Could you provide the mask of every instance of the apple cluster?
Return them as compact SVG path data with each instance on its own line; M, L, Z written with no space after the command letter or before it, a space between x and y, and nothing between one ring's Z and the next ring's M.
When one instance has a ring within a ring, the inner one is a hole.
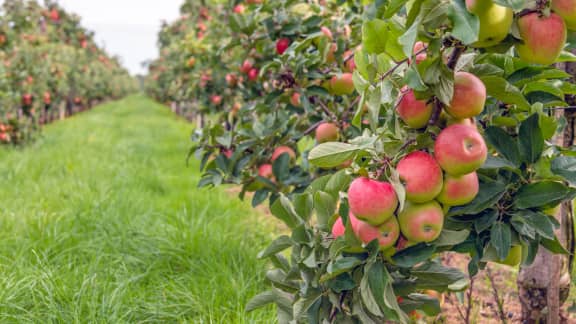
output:
M546 15L544 7L548 1L538 2L536 10L524 10L518 14L517 25L518 36L523 40L516 43L515 48L520 58L526 62L547 65L553 64L558 58L565 45L567 37L567 29L576 31L576 0L551 0L550 5L551 12ZM466 0L466 7L469 12L477 16L479 20L479 30L478 41L471 45L477 48L485 48L496 46L506 38L514 23L514 13L511 8L502 6L491 0Z
M431 148L410 152L402 157L395 166L403 186L405 202L400 204L397 192L392 183L368 177L357 178L351 184L348 191L348 199L350 210L349 220L352 230L360 241L366 245L377 238L382 251L394 248L399 249L422 242L430 242L436 240L442 231L445 213L450 207L464 205L472 201L479 192L479 182L476 171L487 160L487 147L483 138L476 128L474 117L482 112L486 99L486 88L480 79L470 73L461 71L454 74L454 92L452 101L443 108L444 127L437 136ZM432 116L434 109L432 101L418 100L412 90L405 88L398 101L396 108L399 117L409 128L425 130ZM338 219L333 226L332 233L335 238L344 235L345 227L342 219Z

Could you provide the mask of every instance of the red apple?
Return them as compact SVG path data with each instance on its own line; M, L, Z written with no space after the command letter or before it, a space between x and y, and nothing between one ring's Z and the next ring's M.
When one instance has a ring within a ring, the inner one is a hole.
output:
M366 222L359 221L354 227L354 231L359 240L366 244L367 244L376 239L378 240L381 252L382 251L394 246L400 235L400 230L398 222L395 217L392 217L383 224L376 226L370 224ZM349 217L352 218L353 214Z
M323 33L325 37L327 37L331 42L333 39L333 35L330 29L324 26L323 26L321 27L320 28L321 32Z
M343 53L345 54L343 55L344 59L350 58L345 62L346 71L350 73L353 73L356 68L356 66L354 58L354 52L353 50L349 50Z
M233 12L237 14L243 14L245 10L245 7L241 4L236 5L233 9Z
M552 64L556 61L565 45L567 36L566 26L563 20L559 15L552 13L547 17L536 12L522 16L518 20L518 28L519 34L524 42L515 46L521 59L527 62L548 65Z
M358 218L371 224L377 226L382 224L392 217L398 205L398 199L395 191L393 187L390 183L373 180L365 177L361 177L356 179L352 182L348 191L348 198L351 212Z
M407 89L402 95L399 100L397 104L396 109L400 118L410 127L416 129L422 128L426 126L431 117L433 110L432 104L428 104L425 100L417 100L412 89Z
M423 42L419 41L417 42L416 42L413 49L413 53L416 54L416 59L415 57L416 64L418 64L425 60L427 57L427 55L425 51L421 53L418 53L423 50L428 46Z
M576 30L576 0L552 0L551 3L551 8L553 11L564 19L567 29L572 30Z
M189 68L193 68L195 66L196 60L194 57L191 57L187 62L187 67Z
M333 142L338 140L339 136L339 128L333 123L322 123L317 127L316 132L316 140L318 143Z
M471 173L459 176L453 176L446 173L442 190L436 199L445 206L458 206L467 204L473 200L477 195L479 191L479 181L476 172Z
M248 78L250 81L254 81L258 80L259 74L259 69L257 68L252 68L248 73Z
M445 107L446 112L456 119L464 119L473 117L478 115L483 111L486 99L486 90L485 86L481 80L473 74L466 72L457 72L454 77L454 94L451 103Z
M443 176L441 168L432 156L422 151L417 151L409 154L400 161L397 166L397 170L406 188L406 196L407 200L420 203L432 200L441 192L443 184Z
M470 173L478 169L487 160L487 148L484 140L477 130L469 126L457 124L448 127L438 134L434 147L434 152L436 160L444 171L452 175L457 176Z
M431 201L423 204L408 204L403 211L399 214L398 219L401 231L408 241L415 243L424 242L430 242L438 238L442 230L444 221L444 214L440 205L435 201Z
M253 68L253 64L249 59L245 59L240 68L240 71L243 73L247 74Z
M302 106L301 105L300 97L300 93L296 92L294 92L290 98L290 102L293 106L298 107Z
M271 161L274 161L283 154L286 153L290 156L291 160L295 160L296 159L296 155L293 149L287 146L278 146L274 151L271 158Z
M333 76L330 81L330 85L329 87L333 95L349 95L353 93L355 89L354 86L352 73L345 73Z
M280 38L276 43L276 50L279 55L281 55L289 48L290 44L290 40L287 38Z
M258 175L264 178L273 179L274 179L272 164L264 164L260 166L258 170Z
M221 104L222 102L222 96L216 95L212 95L210 99L212 103L213 104L217 106Z

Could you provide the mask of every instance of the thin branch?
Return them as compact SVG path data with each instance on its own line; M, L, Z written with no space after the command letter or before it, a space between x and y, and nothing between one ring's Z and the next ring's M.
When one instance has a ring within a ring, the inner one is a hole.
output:
M460 57L464 52L466 48L465 46L461 45L457 45L454 49L451 55L447 64L448 68L451 68L449 69L454 70Z
M564 107L556 107L542 108L545 110L563 110L576 109L576 106L566 106Z
M437 124L440 118L441 113L443 108L443 104L442 103L438 98L434 97L433 100L432 104L433 106L433 110L432 114L428 123L429 126L433 126Z
M386 78L392 74L401 66L405 63L409 62L411 58L409 57L400 61L393 67L380 76L379 81L383 81ZM426 52L427 48L428 47L425 47L418 51L419 52L414 53L414 56L416 56L425 52Z
M494 298L498 308L498 315L501 320L503 324L507 323L503 304L503 300L500 297L498 293L494 279L492 275L492 271L488 265L486 268L487 275L489 280L491 284L493 295Z
M473 305L472 301L472 297L475 279L475 277L471 277L470 280L470 287L467 293L468 305L467 304L466 314L465 323L470 323L470 317L472 309L472 305Z
M348 118L350 113L355 107L359 102L361 98L360 96L357 96L348 107L344 112L342 115L342 121L347 121Z
M310 126L303 134L303 136L309 135L311 133L321 124L325 121L321 120Z
M326 114L329 115L332 120L336 121L338 119L336 115L320 100L318 102L319 105Z

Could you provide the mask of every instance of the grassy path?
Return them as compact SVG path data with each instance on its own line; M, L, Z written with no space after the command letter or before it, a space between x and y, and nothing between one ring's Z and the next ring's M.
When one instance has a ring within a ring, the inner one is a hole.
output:
M186 169L185 158L189 145L190 125L178 120L167 110L142 97L131 97L48 127L42 139L31 147L17 151L0 149L0 323L145 323L269 323L273 321L272 309L246 314L242 311L246 301L261 289L264 264L254 258L268 240L270 229L258 223L250 208L220 190L195 190L199 175L196 160Z

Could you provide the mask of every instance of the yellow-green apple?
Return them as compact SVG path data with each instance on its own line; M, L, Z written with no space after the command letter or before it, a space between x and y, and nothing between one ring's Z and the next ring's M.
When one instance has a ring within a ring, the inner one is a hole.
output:
M318 143L321 143L337 141L339 137L339 128L333 123L327 123L325 122L321 124L316 128L315 136Z
M290 100L290 102L293 106L298 107L300 107L301 103L300 98L300 93L296 92L295 92L291 95Z
M417 100L412 89L403 90L403 93L397 103L396 108L399 117L411 128L417 129L425 127L430 119L433 111L433 106L424 100Z
M252 68L248 73L248 79L251 81L256 81L258 78L259 73L259 69L257 68Z
M290 40L287 38L280 38L276 43L276 50L279 55L281 55L287 50L290 45Z
M512 245L509 252L508 256L505 259L501 260L495 260L496 263L498 263L514 267L519 265L521 263L522 259L522 246L520 245Z
M453 176L446 173L444 180L444 184L442 190L436 199L445 206L457 206L464 205L472 201L477 195L479 191L479 183L476 171L471 173L459 176Z
M468 10L479 18L479 30L478 41L471 45L480 48L495 46L496 45L506 38L513 22L513 10L510 8L498 5L491 0L466 0L466 5Z
M295 160L296 156L296 155L293 149L287 146L278 146L274 151L271 158L271 161L274 161L283 154L286 153L290 156L291 160Z
M487 147L485 141L477 130L467 125L456 124L448 127L441 131L436 140L434 146L434 154L437 161L443 170L447 173L456 176L467 174L477 170L487 160Z
M341 73L343 74L333 76L330 82L330 89L333 95L348 95L353 93L355 89L354 86L352 73Z
M445 107L446 112L453 117L457 119L464 119L473 117L478 115L483 111L486 99L486 88L482 81L479 78L472 74L467 72L456 72L454 78L454 92L452 100L449 105Z
M258 171L258 175L264 178L267 178L272 180L272 182L274 178L272 165L270 164L263 164L259 167Z
M566 26L562 18L555 13L551 13L548 17L535 12L523 16L518 19L518 32L524 42L516 45L516 49L521 59L527 62L548 65L552 64L556 61L565 45L567 35Z
M443 185L443 174L441 168L433 157L427 153L422 151L416 151L407 155L399 161L397 168L400 178L404 184L406 189L406 199L413 202L422 203L432 200L441 192Z
M430 242L438 238L442 230L444 221L444 214L441 206L435 201L430 201L430 202L419 204L408 203L404 210L398 215L398 220L402 234L408 241L416 243L425 242Z
M367 244L376 239L378 240L381 251L385 250L395 245L396 242L400 235L400 230L398 222L395 217L392 217L384 223L380 225L376 226L370 224L366 222L360 221L353 228L355 233L359 240L366 244Z
M361 177L354 180L351 184L348 191L348 199L351 212L359 219L376 226L381 225L393 216L395 211L398 206L398 199L395 191L391 183L374 180L365 177Z
M551 8L553 11L564 19L567 29L572 30L576 30L576 0L552 0L551 3Z

